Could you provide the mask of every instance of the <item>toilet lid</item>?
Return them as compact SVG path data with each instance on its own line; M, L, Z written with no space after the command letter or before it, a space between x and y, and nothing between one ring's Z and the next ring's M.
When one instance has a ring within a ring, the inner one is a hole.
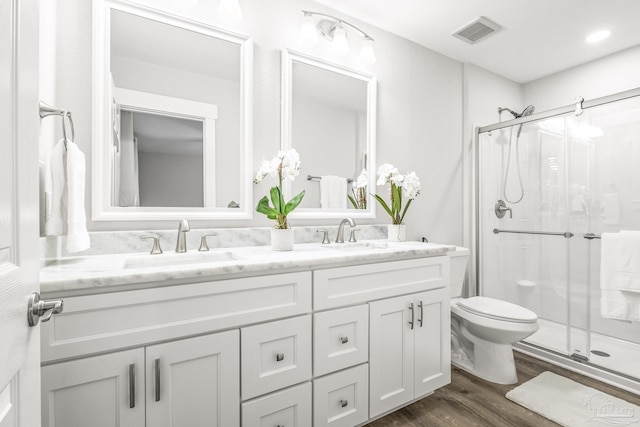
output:
M504 301L486 297L477 296L460 300L458 302L458 307L474 314L493 319L500 320L523 323L532 323L537 321L537 315L532 311L518 305Z

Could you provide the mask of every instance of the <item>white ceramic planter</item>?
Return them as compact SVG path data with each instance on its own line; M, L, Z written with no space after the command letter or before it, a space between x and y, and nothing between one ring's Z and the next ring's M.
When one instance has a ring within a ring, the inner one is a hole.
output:
M291 228L285 229L281 229L271 228L271 246L272 250L277 251L288 251L293 250L294 242L294 230Z
M400 224L398 225L394 224L388 224L388 241L406 241L406 224Z

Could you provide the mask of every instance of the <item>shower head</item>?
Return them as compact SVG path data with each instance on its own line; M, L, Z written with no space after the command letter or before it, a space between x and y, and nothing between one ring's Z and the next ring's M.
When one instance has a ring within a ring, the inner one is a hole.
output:
M517 118L519 117L523 117L531 115L535 111L535 107L533 105L529 105L521 112Z
M503 111L507 111L509 112L513 115L515 119L526 116L530 115L534 112L535 108L533 105L529 105L520 113L514 111L508 108L504 107L500 107L498 108L498 112L500 115Z

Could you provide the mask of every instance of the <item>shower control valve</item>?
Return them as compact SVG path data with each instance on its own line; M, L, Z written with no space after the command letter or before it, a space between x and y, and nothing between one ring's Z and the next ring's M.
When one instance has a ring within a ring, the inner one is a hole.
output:
M494 211L497 217L502 219L505 215L508 210L509 213L509 217L512 218L512 210L511 208L506 206L505 202L503 200L499 200L495 203L494 207Z

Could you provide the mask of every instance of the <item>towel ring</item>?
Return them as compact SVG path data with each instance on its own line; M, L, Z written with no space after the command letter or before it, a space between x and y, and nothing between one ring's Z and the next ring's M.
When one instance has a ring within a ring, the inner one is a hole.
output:
M67 137L66 126L67 118L69 123L71 131L71 141L73 142L75 139L75 131L72 117L70 112L68 111L63 111L62 118L62 130L64 143L65 145L65 150L67 147L67 142L68 138Z

